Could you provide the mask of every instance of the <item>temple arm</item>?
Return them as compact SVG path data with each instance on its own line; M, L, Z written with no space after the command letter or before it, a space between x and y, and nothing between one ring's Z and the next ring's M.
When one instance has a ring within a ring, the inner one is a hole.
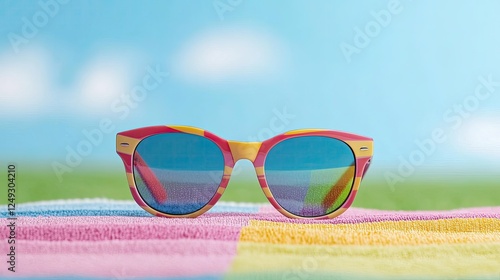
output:
M149 190L153 197L157 203L165 203L167 199L167 193L161 182L160 182L155 174L151 170L147 164L140 155L137 151L134 155L134 160L135 164L134 165L144 183Z

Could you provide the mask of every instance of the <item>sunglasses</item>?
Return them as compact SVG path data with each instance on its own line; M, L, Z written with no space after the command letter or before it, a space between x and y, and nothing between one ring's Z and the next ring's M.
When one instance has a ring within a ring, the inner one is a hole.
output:
M309 218L314 219L333 218L343 213L353 202L361 181L369 167L373 152L373 139L349 133L318 129L307 129L290 131L261 142L242 142L225 140L207 131L198 128L186 126L151 126L117 133L116 150L124 163L131 193L136 202L144 209L153 215L165 217L195 217L209 210L219 199L226 188L235 163L241 159L248 159L253 163L261 188L271 204L281 213L290 218Z

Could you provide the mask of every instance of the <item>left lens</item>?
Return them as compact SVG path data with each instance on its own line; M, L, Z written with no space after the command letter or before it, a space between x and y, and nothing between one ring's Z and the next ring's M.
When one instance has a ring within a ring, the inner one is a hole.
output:
M350 147L344 142L334 138L319 136L302 136L283 140L271 148L266 157L264 165L265 176L270 192L281 207L292 214L303 217L315 217L327 215L333 212L343 205L353 186L355 171L355 157Z
M197 135L182 133L168 133L154 135L143 139L138 145L134 153L134 168L133 173L137 189L142 198L149 206L157 211L173 215L181 215L193 213L204 207L216 193L222 180L224 167L224 157L219 147L210 139Z

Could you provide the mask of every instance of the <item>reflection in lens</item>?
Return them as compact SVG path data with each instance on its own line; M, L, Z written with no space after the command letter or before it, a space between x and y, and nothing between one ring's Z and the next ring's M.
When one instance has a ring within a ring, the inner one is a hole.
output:
M264 166L265 176L270 192L282 208L295 215L305 217L315 217L330 214L339 208L346 200L352 188L355 171L355 158L353 152L347 144L338 139L320 136L304 136L287 139L275 145L267 154Z
M151 208L164 213L177 215L188 214L198 211L207 204L216 193L223 176L224 162L223 154L217 145L209 139L198 135L179 133L168 133L154 135L141 140L134 153L134 178L138 191L142 198Z

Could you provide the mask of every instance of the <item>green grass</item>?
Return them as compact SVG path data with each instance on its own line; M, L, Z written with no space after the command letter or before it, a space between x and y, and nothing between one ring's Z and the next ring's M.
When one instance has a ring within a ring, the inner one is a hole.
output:
M371 179L367 178L362 184L353 206L359 207L396 210L412 210L449 209L465 207L490 206L500 205L500 182L484 177L480 179L467 181L450 178L439 178L415 179L399 184L396 189L391 189L383 180ZM64 175L64 180L60 183L51 170L35 169L23 170L18 173L16 199L17 203L33 201L74 198L88 198L103 197L115 199L132 199L128 187L124 171L84 170L80 170ZM234 176L221 199L228 201L263 202L267 201L255 178L243 179ZM7 204L7 195L0 199L0 204Z

